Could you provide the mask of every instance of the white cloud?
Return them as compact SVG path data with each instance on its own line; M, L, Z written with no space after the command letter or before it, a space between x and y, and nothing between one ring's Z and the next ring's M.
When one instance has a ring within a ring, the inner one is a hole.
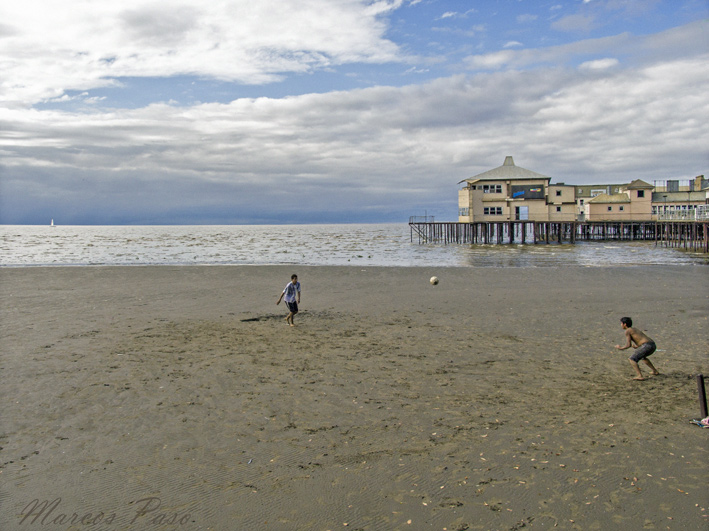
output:
M61 96L66 90L84 90L113 84L112 79L127 76L172 76L184 74L255 84L276 81L284 72L304 72L350 62L384 62L401 60L397 46L384 37L387 26L381 16L401 6L402 0L381 1L351 0L346 2L279 0L203 2L197 0L101 2L25 0L21 2L6 2L0 10L4 38L0 38L0 70L5 81L0 86L0 101L7 105L24 105Z
M572 63L578 58L586 58L590 56L623 55L636 62L667 60L701 54L705 49L693 43L704 42L704 23L700 21L652 35L638 37L625 33L609 37L581 40L562 45L544 48L517 50L506 50L485 54L468 56L464 63L472 70L490 70L506 68L527 68L547 64L561 65Z
M444 78L420 86L384 87L274 99L238 99L229 104L212 103L183 108L159 104L140 109L76 114L53 111L0 110L0 121L4 124L3 197L14 197L13 183L21 177L23 190L46 190L56 186L74 197L74 204L113 201L114 187L121 183L121 195L144 201L148 190L157 209L164 200L160 191L169 187L187 206L198 188L201 201L239 210L267 203L271 212L288 205L291 199L276 192L286 184L297 191L301 206L314 209L341 202L345 189L351 209L386 203L401 206L455 201L457 181L500 164L504 155L513 154L518 164L566 182L575 182L690 177L704 171L709 110L706 100L709 82L705 55L694 58L660 62L633 69L588 70L581 74L571 68L518 73L513 71Z
M94 208L94 223L105 212L142 205L143 211L193 209L197 203L228 212L278 212L294 208L290 189L298 191L298 208L315 211L347 205L351 210L385 213L394 208L413 211L413 205L450 204L454 218L457 181L500 164L511 153L518 164L569 183L688 178L705 171L709 117L707 55L702 46L705 22L698 22L653 35L636 37L628 33L545 48L519 50L520 42L510 41L496 53L469 56L464 60L471 73L403 87L380 87L280 98L240 98L228 103L205 103L182 107L162 103L139 108L106 110L91 99L89 90L120 75L172 76L181 73L245 82L267 82L287 72L303 72L347 62L402 60L398 48L385 38L386 24L379 16L402 2L306 0L297 2L304 12L295 12L292 2L177 2L166 19L157 17L166 4L133 0L99 10L90 2L91 13L37 13L38 29L32 27L32 14L14 6L1 8L0 21L13 8L12 27L0 41L0 95L6 100L0 109L0 222L12 213L54 202L68 211ZM53 98L85 103L80 112L32 109L30 102Z
M448 18L468 18L469 15L478 11L475 9L470 9L462 13L454 11L445 12L436 20L440 20Z
M618 65L619 63L618 59L614 58L605 58L596 60L584 62L579 67L579 69L584 70L602 70L614 67Z
M595 15L574 14L563 17L555 21L551 25L551 27L556 30L566 32L578 32L587 33L591 31L597 24Z

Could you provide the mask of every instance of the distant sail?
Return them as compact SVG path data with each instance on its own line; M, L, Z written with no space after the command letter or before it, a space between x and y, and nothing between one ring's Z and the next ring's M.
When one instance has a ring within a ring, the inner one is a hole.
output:
M51 219L51 221L50 226L53 227L55 226L53 219Z

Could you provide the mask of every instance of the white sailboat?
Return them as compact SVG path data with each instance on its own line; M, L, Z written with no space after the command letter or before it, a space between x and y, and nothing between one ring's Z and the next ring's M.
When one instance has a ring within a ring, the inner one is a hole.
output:
M55 225L52 217L50 225L51 227L55 227Z

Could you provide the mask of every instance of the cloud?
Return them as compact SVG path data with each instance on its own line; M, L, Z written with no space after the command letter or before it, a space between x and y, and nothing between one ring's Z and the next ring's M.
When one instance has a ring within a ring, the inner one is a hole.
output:
M537 20L538 16L537 15L529 14L521 14L516 17L516 21L521 24L525 24L530 23L536 20Z
M705 48L701 46L696 46L696 42L705 42L705 24L701 21L647 36L634 36L627 33L601 38L581 40L562 45L543 48L518 50L504 50L486 54L467 56L464 61L468 68L474 70L490 70L506 68L529 68L541 65L557 65L572 64L577 61L585 62L595 60L599 56L603 57L608 55L625 56L627 61L636 62L666 60L702 54Z
M444 12L441 16L436 19L440 20L448 18L467 18L470 14L478 12L476 9L470 9L462 13L453 11Z
M262 84L281 80L284 73L306 72L352 62L381 63L401 60L401 53L395 44L384 37L388 25L382 16L401 6L403 0L331 2L327 0L273 0L221 2L126 0L122 2L83 2L75 0L59 3L40 0L7 3L2 10L3 25L0 29L0 67L6 80L0 87L0 102L6 105L26 105L60 96L70 90L85 90L112 85L115 79L128 76L146 77L192 75L252 84Z
M158 103L144 108L77 113L14 109L0 110L2 148L0 222L23 220L23 207L61 213L66 222L113 222L112 211L122 211L122 221L143 222L170 219L232 223L237 215L264 222L293 221L302 212L334 222L346 207L350 221L366 215L378 220L402 220L419 207L442 205L454 220L457 181L501 164L504 155L513 154L518 164L569 183L688 178L704 171L709 105L705 104L709 83L706 54L687 58L663 59L629 68L513 70L443 78L420 85L381 87L281 98L240 98L228 104L208 103L184 108Z
M387 16L404 1L320 0L203 3L194 1L130 0L120 3L90 2L66 11L45 1L30 0L1 7L0 52L0 210L0 223L45 223L48 211L63 223L262 222L405 220L413 211L441 209L440 219L455 219L458 181L501 164L505 155L514 155L518 164L569 183L686 178L705 172L709 78L703 21L644 37L626 33L543 48L519 49L523 44L511 40L495 53L471 55L451 67L464 74L434 79L420 67L406 71L426 81L406 86L376 86L279 98L239 96L232 83L268 83L296 73L310 73L354 63L340 78L369 75L358 67L392 61L409 66L421 64L435 72L434 62L415 61L387 38ZM225 80L229 96L216 101L179 106L168 102L105 108L95 87L130 85L129 77L151 76L171 88L165 101L195 80ZM396 84L412 78L387 71Z
M556 30L566 32L575 32L588 33L597 26L596 15L591 15L575 14L563 17L555 21L551 25L551 27Z
M596 60L584 62L579 67L579 69L584 70L602 70L614 67L618 65L619 63L618 59L612 58L605 58Z

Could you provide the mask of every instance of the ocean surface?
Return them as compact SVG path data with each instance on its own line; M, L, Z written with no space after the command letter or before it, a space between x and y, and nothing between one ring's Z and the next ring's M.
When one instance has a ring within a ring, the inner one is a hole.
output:
M271 264L379 266L528 267L667 265L708 265L707 255L656 246L654 242L582 242L575 244L502 244L496 245L420 244L415 236L412 242L409 224L278 225L183 226L0 226L0 267L50 266L137 265L248 265Z

